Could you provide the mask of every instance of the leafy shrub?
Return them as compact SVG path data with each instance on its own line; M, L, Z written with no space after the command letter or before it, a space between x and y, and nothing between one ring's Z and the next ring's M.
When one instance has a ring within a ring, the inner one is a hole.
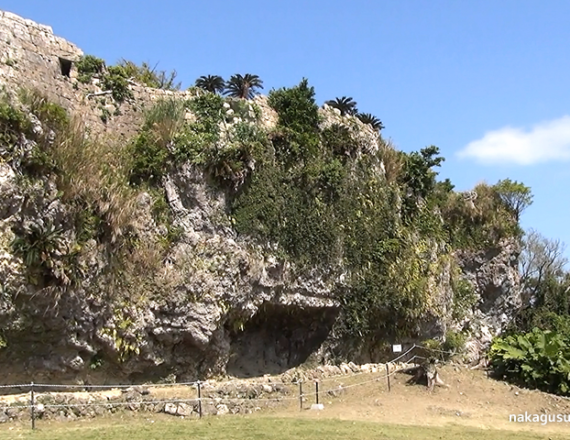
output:
M451 280L451 284L453 292L453 305L452 318L457 321L461 320L473 307L476 303L477 297L471 283L461 277L458 269L457 272L452 274Z
M64 129L69 123L69 117L67 111L60 105L50 101L49 97L36 89L21 89L19 92L20 101L38 118L45 130L51 130L56 131Z
M140 184L145 181L155 184L158 183L167 170L167 165L168 151L158 140L152 133L146 132L142 132L134 141L131 148L132 162L130 176L130 181L135 184Z
M444 360L449 359L463 351L465 347L466 337L464 334L450 330L446 332L445 337L443 341L436 339L430 339L422 341L422 345L432 357L436 357Z
M229 98L225 100L225 104L229 106L230 111L226 111L225 120L226 122L231 123L238 122L238 118L243 122L255 122L259 119L260 115L260 110L258 106L253 102L241 99Z
M75 273L76 266L73 262L76 250L68 247L63 236L63 230L51 224L45 225L33 225L24 230L15 230L15 237L11 244L13 250L16 255L22 258L28 270L28 281L33 284L44 287L55 282L66 284L77 280Z
M154 185L158 183L167 170L170 154L169 147L174 148L180 142L179 134L184 124L184 103L174 99L163 99L156 102L154 106L146 112L142 131L135 139L130 148L131 163L130 182L139 185L145 181L149 182Z
M499 181L494 187L495 192L498 198L512 215L518 221L522 212L529 206L532 204L533 197L531 193L530 188L519 182L508 179L504 179Z
M102 77L102 87L106 90L110 90L113 98L118 102L122 102L127 99L132 99L133 95L129 88L126 73L120 67L112 66L108 68L108 72Z
M223 103L224 105L224 99L216 94L207 92L188 101L187 105L190 110L194 112L200 122L205 125L207 130L216 132L218 123L222 121L224 118L225 113Z
M173 160L175 164L188 162L198 166L205 166L208 160L209 152L215 145L219 138L217 131L210 130L211 125L207 125L197 121L196 123L188 124L181 133L178 133L174 138Z
M534 328L531 333L511 335L503 338L497 338L493 341L489 355L492 367L498 376L518 384L524 385L553 393L567 395L570 391L570 339L555 332Z
M0 98L0 143L5 147L11 146L19 141L22 135L30 135L32 132L32 124L28 117L20 110L14 106L6 95L2 95Z
M348 127L338 124L334 124L329 127L324 129L321 133L322 142L324 147L332 151L335 156L343 158L349 157L354 155L358 148L357 144L352 137Z
M168 73L165 71L156 70L156 66L152 68L148 63L144 62L140 65L128 60L122 59L115 67L121 71L120 75L126 78L131 78L135 81L143 84L148 87L166 90L179 90L181 83L174 83L177 73L175 70Z
M105 62L101 59L91 55L85 55L80 58L76 64L78 72L78 81L84 83L89 83L94 76L103 74L105 66Z
M470 249L483 249L495 246L504 238L511 237L522 237L522 231L517 220L500 199L497 194L495 187L482 183L473 188L478 197L471 203L466 201L462 193L449 192L447 199L440 204L445 228L448 234L448 240L455 248Z
M294 161L310 157L317 153L319 145L319 138L318 125L320 121L318 113L318 107L314 98L315 94L314 87L309 87L307 79L303 79L297 86L290 88L284 88L270 91L267 103L278 113L278 130L274 137L274 143L277 155L288 161Z
M421 152L401 153L403 160L403 171L400 175L400 184L403 190L403 200L402 209L404 220L411 223L420 210L418 202L427 200L431 197L436 186L436 179L437 173L432 168L439 167L445 159L439 156L439 149L433 145L422 149Z
M445 336L445 340L442 345L442 350L446 352L453 353L460 353L464 349L466 340L466 336L459 332L452 331L448 331Z
M243 183L257 162L261 160L267 144L267 135L256 126L243 122L239 122L234 124L227 130L223 139L217 139L217 136L210 135L210 143L204 145L201 152L193 158L192 162L197 164L201 161L211 176L222 186L231 186L234 190ZM208 141L207 136L201 140ZM207 132L201 134L207 135Z

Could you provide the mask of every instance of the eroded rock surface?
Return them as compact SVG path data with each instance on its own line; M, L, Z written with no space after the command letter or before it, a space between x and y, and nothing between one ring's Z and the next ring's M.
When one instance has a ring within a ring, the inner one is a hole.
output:
M53 272L63 287L56 289L34 285L26 277L25 262L13 253L14 232L52 227L62 231L61 248L72 244L74 231L67 207L60 201L55 183L47 179L23 183L19 167L0 162L0 361L4 383L39 381L100 383L136 381L169 377L182 381L229 373L238 376L283 372L310 359L318 363L330 359L329 348L339 346L333 329L341 307L332 292L343 279L342 269L302 272L273 254L271 243L262 248L235 234L225 210L226 202L223 192L214 192L200 172L186 165L163 178L166 197L173 214L173 223L181 232L162 262L158 291L140 298L112 296L103 271L112 261L102 245L91 239L81 251L82 282L77 285L67 283L64 253L55 248ZM101 91L97 84L78 84L73 62L83 54L79 48L54 35L49 27L0 11L0 84L15 96L19 87L36 87L72 113L80 116L93 133L126 139L135 133L141 121L141 109L162 96L188 97L191 92L167 92L130 84L134 98L116 106L121 109L106 125L101 118L101 109L93 94ZM516 243L503 243L499 249L477 254L462 253L455 256L479 299L462 323L450 323L450 273L442 273L438 280L437 306L441 312L427 317L419 324L422 337L442 337L451 324L459 325L481 340L498 333L509 320L519 301ZM133 222L140 234L160 238L166 233L151 220L152 197L142 191L137 198L138 213ZM359 135L361 151L372 151L376 143L375 133L354 118L343 122ZM272 128L278 119L264 97L257 98L262 124ZM365 361L377 361L388 354L371 349L376 341L367 341L365 354L344 350ZM342 122L340 116L328 107L321 110L325 125ZM130 292L150 291L130 285Z

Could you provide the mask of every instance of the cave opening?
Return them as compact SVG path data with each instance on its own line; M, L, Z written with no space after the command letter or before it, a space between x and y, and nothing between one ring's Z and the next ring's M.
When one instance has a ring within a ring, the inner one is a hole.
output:
M70 77L72 66L72 61L59 57L59 61L61 73L63 76Z
M230 329L231 344L229 361L227 367L227 373L236 377L253 377L268 374L280 374L291 368L301 365L307 361L310 355L316 352L328 337L337 318L339 309L331 307L316 307L301 309L297 306L288 306L265 303L258 311L241 329Z

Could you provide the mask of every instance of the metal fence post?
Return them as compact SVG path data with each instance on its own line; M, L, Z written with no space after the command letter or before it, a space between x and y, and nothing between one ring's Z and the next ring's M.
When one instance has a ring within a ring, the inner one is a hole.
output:
M202 408L201 389L201 385L200 381L197 382L198 390L198 401L199 417L202 418Z
M300 410L304 409L303 408L303 396L302 381L299 381L299 400Z
M30 401L31 405L30 410L31 408L31 416L32 430L36 429L35 428L35 401L34 388L34 384L35 383L31 382L31 397Z
M315 386L316 402L317 406L319 403L319 384L318 380L315 381Z

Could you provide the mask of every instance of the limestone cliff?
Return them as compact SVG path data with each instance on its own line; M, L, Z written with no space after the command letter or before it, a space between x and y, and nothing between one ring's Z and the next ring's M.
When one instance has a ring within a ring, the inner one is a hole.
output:
M236 232L227 213L227 193L212 186L202 172L186 163L168 172L161 181L177 235L169 244L151 278L146 277L143 257L134 255L132 264L143 267L137 278L110 280L106 271L113 263L113 236L107 235L104 240L87 240L76 253L79 282L70 283L66 262L79 235L70 206L59 190L56 178L46 175L26 180L21 159L30 153L38 133L50 130L32 117L33 131L17 139L18 153L6 143L0 146L0 360L4 382L31 381L137 381L175 376L179 381L220 374L249 375L280 372L311 359L320 363L348 357L355 361L377 361L387 356L385 343L413 343L429 338L443 338L449 329L463 330L476 341L485 342L503 327L520 301L517 266L518 240L504 240L494 248L481 251L446 251L452 259L441 264L437 239L423 258L440 268L425 288L433 291L431 311L417 320L416 336L397 340L390 334L377 334L362 342L339 337L336 327L342 305L336 292L343 289L347 272L342 264L303 270L282 256L273 244L262 245ZM77 81L76 63L83 51L53 34L50 28L0 11L0 85L14 98L21 87L38 90L84 122L90 135L111 142L125 142L137 133L143 121L143 113L160 97L191 98L197 91L175 92L151 89L130 81L131 98L122 103L112 99L101 100L101 86L96 80L84 85ZM50 279L33 283L23 257L14 251L14 241L23 234L30 236L37 231L58 233L50 258ZM124 223L149 241L165 239L169 231L153 217L154 196L142 188L132 192L130 213L136 213ZM320 112L324 127L344 123L357 139L362 153L376 149L379 135L355 118L345 118L326 106ZM459 319L453 314L452 268L460 268L459 279L468 282L475 297ZM278 117L262 95L254 100L261 113L258 123L268 130L275 126ZM196 117L188 111L186 120Z

